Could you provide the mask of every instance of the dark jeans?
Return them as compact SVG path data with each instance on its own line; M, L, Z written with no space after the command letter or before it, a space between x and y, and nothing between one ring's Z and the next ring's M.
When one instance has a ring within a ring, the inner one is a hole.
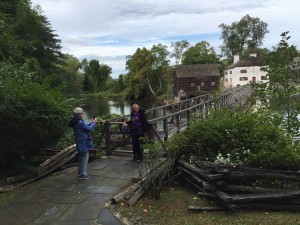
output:
M133 152L133 159L136 160L143 160L143 150L141 145L143 144L143 140L144 136L143 134L140 135L132 134L132 138Z

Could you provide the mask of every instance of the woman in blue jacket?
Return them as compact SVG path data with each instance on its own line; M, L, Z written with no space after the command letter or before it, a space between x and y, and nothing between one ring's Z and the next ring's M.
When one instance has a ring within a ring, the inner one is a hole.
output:
M83 109L77 106L74 110L74 116L70 122L69 123L69 127L73 128L75 137L75 139L77 150L79 154L79 160L78 169L79 175L78 179L90 179L87 175L88 165L89 155L89 151L93 149L93 144L89 132L93 130L96 126L97 119L93 118L91 123L85 123L83 119L84 113Z

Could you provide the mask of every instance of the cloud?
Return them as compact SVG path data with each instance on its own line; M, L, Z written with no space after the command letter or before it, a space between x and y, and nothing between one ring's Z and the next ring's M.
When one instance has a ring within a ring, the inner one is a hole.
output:
M126 55L132 55L140 46L149 49L154 45L160 43L170 46L171 42L186 40L193 45L201 41L208 41L218 53L221 44L219 24L223 23L228 24L238 21L247 14L253 17L258 17L263 21L267 23L270 33L266 35L264 47L270 48L279 42L281 32L290 31L292 44L300 45L300 38L298 32L300 25L297 18L300 3L296 0L288 0L284 1L276 0L254 0L250 1L246 0L235 1L221 0L206 1L202 0L185 1L181 0L169 0L163 1L159 0L91 0L87 1L77 0L32 0L33 4L40 4L56 33L62 41L63 51L81 59L93 57L112 67L114 78L125 71Z

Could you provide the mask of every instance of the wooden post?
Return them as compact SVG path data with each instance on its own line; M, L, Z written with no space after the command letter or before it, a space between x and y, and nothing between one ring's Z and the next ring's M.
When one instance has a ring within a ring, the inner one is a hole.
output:
M105 137L106 151L106 155L109 156L111 155L111 151L110 136L110 125L109 121L105 121L105 125L104 123L105 129Z
M191 114L189 110L187 112L187 128L190 124L190 119L191 115L189 114Z
M180 131L180 115L178 114L177 113L176 118L177 132L178 134Z
M167 141L168 139L168 126L167 119L164 119L163 122L164 137L164 141ZM166 116L167 112L166 114L166 107L164 107L163 110L163 116Z

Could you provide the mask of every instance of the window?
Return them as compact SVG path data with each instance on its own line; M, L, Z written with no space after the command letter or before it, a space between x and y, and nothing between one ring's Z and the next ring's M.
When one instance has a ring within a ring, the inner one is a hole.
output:
M247 81L248 79L248 77L240 77L240 79L238 80L243 81Z
M195 87L195 83L191 83L191 87Z
M225 82L228 82L228 78L225 78Z
M230 71L230 74L232 74L232 71Z
M227 73L229 72L225 71L225 75L229 74Z
M266 76L261 76L261 80L268 80L268 77Z
M211 86L215 86L215 82L211 82Z
M205 83L203 82L201 82L201 87L204 87L205 85Z
M242 69L241 71L240 69L240 73L247 73L247 70L246 69Z

